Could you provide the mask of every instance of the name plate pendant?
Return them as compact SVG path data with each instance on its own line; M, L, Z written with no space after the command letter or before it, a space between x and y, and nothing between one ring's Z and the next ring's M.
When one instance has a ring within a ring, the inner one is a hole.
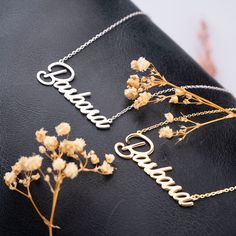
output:
M44 71L39 71L37 74L37 80L42 84L48 86L52 86L57 89L59 93L63 94L65 98L79 110L82 114L86 115L87 119L92 123L99 129L106 129L110 128L111 123L105 116L101 115L99 109L94 109L93 105L89 102L85 100L85 98L91 96L91 92L78 93L77 89L73 88L69 83L75 78L75 73L73 69L67 64L63 62L52 62L48 67L48 72Z
M157 163L153 162L152 161L149 156L153 153L154 149L154 145L152 141L146 136L140 133L133 133L128 135L125 140L126 144L120 142L115 144L115 152L122 158L127 159L131 159L136 162L139 167L143 168L145 173L149 175L151 178L155 180L157 184L161 186L162 189L166 190L171 197L176 201L177 201L180 206L186 207L190 207L194 205L194 202L189 193L182 191L182 187L176 184L174 180L170 177L166 175L166 172L171 171L172 167L170 166L159 168ZM145 151L138 151L137 148L144 146L147 150ZM132 144L129 143L132 139L136 139L136 143ZM137 143L137 138L142 141Z

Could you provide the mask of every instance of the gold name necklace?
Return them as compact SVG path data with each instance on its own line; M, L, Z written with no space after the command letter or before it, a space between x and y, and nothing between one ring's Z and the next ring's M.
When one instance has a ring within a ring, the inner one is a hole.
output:
M182 186L176 184L174 180L165 173L172 170L172 166L163 167L159 167L157 163L153 162L150 157L154 150L154 145L152 141L148 137L143 134L152 130L159 128L170 123L167 119L164 121L159 123L130 134L126 137L125 142L126 144L120 142L115 144L115 152L122 158L127 159L131 159L136 162L138 166L144 169L144 172L148 174L151 178L155 180L158 185L160 185L162 189L166 190L171 197L181 206L185 207L189 207L193 206L195 201L202 199L211 197L225 193L232 192L236 190L236 186L233 186L211 192L204 193L200 194L190 194L182 190ZM223 112L220 110L206 110L208 111L199 112L185 115L174 118L174 122L177 122L184 118L189 118L206 115L214 114ZM145 151L136 150L136 148L140 147L144 146L149 149ZM130 140L136 139L136 143L130 144ZM228 110L232 111L236 111L236 108L229 108ZM137 142L137 138L142 141Z

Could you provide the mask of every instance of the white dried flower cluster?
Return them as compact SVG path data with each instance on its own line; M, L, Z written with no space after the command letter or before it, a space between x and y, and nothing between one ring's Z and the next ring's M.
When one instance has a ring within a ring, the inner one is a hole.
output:
M140 93L138 98L134 101L134 105L133 103L135 109L138 109L143 106L147 105L150 100L152 96L151 97L151 93L147 92L142 92L144 93Z
M5 184L11 188L15 188L17 184L16 181L17 175L12 171L10 172L6 172L4 176Z
M115 168L111 166L107 161L103 161L103 163L100 167L99 165L99 170L103 173L101 174L108 175L109 175L113 173L114 169Z
M42 162L43 158L39 155L32 155L34 156L26 157L24 156L19 159L12 167L12 171L10 172L5 173L4 178L6 185L10 187L12 189L16 188L18 180L18 176L23 172L31 173L34 171L38 170L42 166ZM29 177L33 179L31 180L35 180L39 179L38 174L34 175L32 175ZM20 183L23 183L23 181L20 181Z
M106 153L105 158L108 163L112 163L115 159L115 156L112 154L107 154Z
M47 150L52 151L54 151L58 146L58 141L56 137L54 136L46 136L43 142L43 143Z
M39 129L41 130L36 131L35 136L36 134L36 139L39 143L43 143L44 140L46 136L47 132L47 131L44 130L44 128Z
M56 158L58 159L53 160L52 165L54 171L61 171L65 168L66 164L66 161L61 158Z
M86 145L86 144L85 140L81 138L78 138L73 141L72 141L66 139L61 142L59 147L60 151L68 156L72 157L73 156L77 153L81 154L84 150L84 148Z
M164 127L159 130L159 137L162 138L172 138L174 133L172 129L168 126Z
M47 135L48 131L43 128L35 132L36 139L40 144L38 148L39 153L43 155L44 157L35 154L29 157L23 156L13 165L11 171L5 173L4 178L5 184L11 189L29 199L37 213L50 230L53 228L58 228L58 226L54 226L53 219L56 206L58 195L60 191L64 178L75 179L80 172L91 172L103 175L109 175L113 173L114 168L111 164L115 158L113 154L106 154L105 159L101 165L100 163L100 159L93 150L87 153L85 149L86 144L85 140L81 138L77 138L74 140L68 140L71 129L70 124L63 122L55 127L57 137ZM33 195L31 193L31 183L40 179L44 180L50 191L53 195L52 200L51 213L50 218L45 217L41 212L33 199ZM48 158L51 162L51 165L43 168L42 165L44 158ZM66 136L66 139L60 140L59 136ZM72 159L72 161L65 160L65 158Z
M133 104L135 109L138 109L146 105L150 102L154 102L155 101L151 101L152 95L148 90L153 87L156 86L162 86L166 85L166 81L164 77L159 74L153 74L153 65L143 57L141 57L137 60L133 60L131 63L131 68L138 72L144 72L148 70L150 72L149 75L147 71L144 76L140 77L137 75L131 75L129 79L127 81L127 89L125 89L124 94L128 99L133 100L135 100Z
M100 163L100 159L94 151L93 150L89 152L87 157L90 158L92 164L95 165L96 165L96 167L100 172L101 174L108 175L112 174L114 170L114 166L113 168L111 165L114 161L115 160L115 156L112 154L105 154L105 159L101 165L99 165Z
M170 98L169 103L177 104L179 101L179 99L177 95L172 95Z
M194 104L198 105L202 104L206 104L206 98L205 100L199 96L189 92L183 88L175 85L167 81L164 76L160 74L160 73L151 62L147 61L144 57L141 57L137 60L133 60L131 63L131 68L140 73L137 75L131 75L127 82L127 87L124 91L124 95L130 100L134 100L133 106L136 110L150 103L154 103L155 104L166 100L173 104L185 104L183 105ZM161 87L164 86L168 86L174 89L174 93L167 95L160 94L157 92L152 94L149 90L155 87Z
M142 83L145 81L145 77L140 79L138 75L131 75L127 81L127 89L125 89L124 94L128 99L133 100L134 100L140 96L140 94L144 92L144 89L148 89L143 86L146 83ZM151 65L149 61L148 61L143 57L141 57L137 60L133 60L131 63L131 68L139 72L141 72L146 71L149 67ZM145 98L143 95L143 99L147 99L147 95ZM140 100L142 100L141 98Z
M63 174L67 177L73 179L76 177L77 177L79 171L78 167L75 163L71 162L72 163L68 163L63 171Z
M61 158L56 158L58 159L53 160L52 166L54 171L59 172L61 172L64 176L72 179L76 177L78 175L78 171L79 171L78 167L75 163L71 162L72 163L66 163L66 161Z
M92 150L88 153L88 157L90 158L92 164L94 165L99 164L100 160L99 158L93 150Z
M55 129L57 133L58 136L64 136L69 134L71 130L71 128L70 124L66 123L67 122L62 122L62 123L55 127Z
M179 88L175 88L175 92L174 94L167 97L167 98L170 97L169 103L178 104L185 104L183 105L194 104L198 105L202 104L202 103L201 99L193 96L186 90L184 88L178 87Z
M170 113L167 113L164 115L166 119L168 122L168 123L172 123L174 121L174 117L172 113L168 112Z
M133 60L131 63L131 68L134 70L141 72L146 71L149 67L151 63L143 57L141 57L137 60Z

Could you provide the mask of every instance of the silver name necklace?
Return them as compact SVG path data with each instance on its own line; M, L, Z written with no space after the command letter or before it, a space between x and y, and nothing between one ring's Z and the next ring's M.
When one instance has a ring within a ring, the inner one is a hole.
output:
M118 26L130 19L137 16L146 14L140 11L136 11L122 18L99 33L97 34L86 42L58 61L52 63L48 66L47 71L40 70L37 74L37 80L42 84L48 86L52 86L58 90L61 94L83 114L86 115L87 119L94 124L97 128L102 129L108 129L115 120L123 115L130 110L133 109L133 105L127 107L110 118L100 114L99 110L94 108L90 102L86 101L86 97L91 96L91 92L78 93L77 89L73 88L69 83L74 79L75 75L74 69L65 62L80 52L95 41L114 29ZM207 89L216 90L226 92L228 92L224 89L212 86L202 85L187 85L181 87L191 89ZM162 94L166 93L171 92L169 88L158 92L158 94ZM65 79L65 74L70 76Z
M89 102L85 100L85 97L91 96L91 92L78 93L77 89L73 88L69 83L75 78L75 73L72 67L64 62L74 56L81 51L101 37L123 23L132 18L140 15L144 15L144 13L140 11L136 11L124 17L97 34L79 47L57 62L54 62L49 65L47 69L49 71L38 71L37 76L38 81L44 85L51 86L55 87L60 93L64 94L64 97L72 103L81 113L86 115L87 119L91 121L97 128L104 129L110 128L111 123L112 123L109 119L102 115L100 115L100 111L98 109L94 109L93 105ZM69 74L68 78L61 77L59 76L65 74Z

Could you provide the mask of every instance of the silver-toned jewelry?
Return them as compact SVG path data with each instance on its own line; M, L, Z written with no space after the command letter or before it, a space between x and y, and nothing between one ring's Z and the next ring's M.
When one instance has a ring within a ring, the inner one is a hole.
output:
M81 113L86 115L87 119L91 121L98 128L102 129L106 128L110 128L111 123L105 116L101 115L99 109L94 109L93 105L89 102L85 101L85 97L91 95L91 92L78 93L77 89L71 87L70 82L75 78L75 74L74 69L64 62L66 61L100 38L109 32L128 20L136 16L145 15L142 11L136 11L122 18L99 33L80 46L64 57L57 62L52 63L48 66L47 71L38 71L37 76L38 81L44 85L50 85L58 89L60 93L64 94L64 97L72 103L76 108L80 110ZM69 78L59 78L58 75L69 74ZM58 67L61 68L58 71Z
M140 11L136 11L124 17L108 27L96 35L64 57L57 62L53 62L48 66L47 71L39 71L37 74L37 78L40 83L47 86L52 86L57 89L58 89L59 93L63 94L65 98L77 108L81 113L86 115L87 119L91 121L97 128L102 129L108 129L115 120L123 115L133 108L133 105L127 107L121 111L109 118L99 114L101 112L97 109L95 109L91 103L85 100L85 97L91 96L91 92L78 93L77 89L73 88L69 83L75 78L75 73L72 67L64 62L71 58L101 37L115 28L133 17L141 15L145 15L146 14ZM224 89L218 87L203 85L187 85L182 87L186 89L208 89L220 91L225 92L229 92ZM174 87L169 89L163 90L154 94L158 95L174 91ZM58 77L65 74L70 76L65 79L65 75L62 77Z
M190 89L205 89L218 91L227 93L231 93L229 91L223 88L218 87L214 86L206 85L184 85L179 87L183 88L187 90ZM108 120L112 125L113 121L120 117L124 114L128 112L128 111L133 109L133 105L131 105L127 107L126 108L119 112L115 115L114 115L110 118ZM172 92L176 89L172 88L168 88L170 89L161 90L156 93L152 94L152 96L157 96L163 94L170 93L168 92Z

